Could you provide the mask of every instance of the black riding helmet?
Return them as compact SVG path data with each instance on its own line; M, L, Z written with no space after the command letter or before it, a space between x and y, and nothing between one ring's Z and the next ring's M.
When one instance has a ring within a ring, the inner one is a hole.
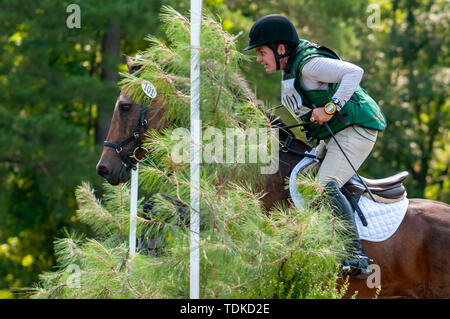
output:
M289 19L279 14L272 14L263 17L256 21L252 27L249 34L249 46L243 50L246 51L255 48L259 46L266 45L270 47L274 53L277 66L277 70L279 70L281 58L289 55L293 50L289 51L282 55L277 54L277 47L275 43L292 43L295 47L300 41L296 29Z

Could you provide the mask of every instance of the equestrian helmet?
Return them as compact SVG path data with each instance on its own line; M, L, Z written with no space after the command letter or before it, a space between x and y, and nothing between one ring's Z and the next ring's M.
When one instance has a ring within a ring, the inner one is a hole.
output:
M299 44L299 38L296 30L292 22L287 18L279 14L272 14L263 17L257 20L252 27L249 34L249 46L243 50L245 51L250 50L263 45L268 45L272 47L274 42L282 42L295 44Z

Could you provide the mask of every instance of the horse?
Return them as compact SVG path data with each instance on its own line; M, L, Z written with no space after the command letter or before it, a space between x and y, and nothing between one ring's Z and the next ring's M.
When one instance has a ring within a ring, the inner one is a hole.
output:
M379 268L381 278L380 287L368 285L367 280L350 277L345 297L351 297L356 293L357 298L425 298L450 298L450 205L432 200L410 198L403 221L391 237L381 242L362 241L363 247L367 254ZM130 171L145 152L141 147L145 130L149 128L159 130L168 125L159 121L167 107L157 98L153 100L148 110L134 103L122 90L117 100L102 154L96 168L97 173L113 185L126 182L130 179ZM268 212L276 202L289 200L289 190L285 189L285 181L295 166L302 158L302 154L312 149L301 140L292 137L288 146L280 149L279 156L279 169L277 173L265 176L265 196L261 199ZM280 130L280 142L292 135L290 129ZM136 66L127 56L127 65L130 73L136 72Z

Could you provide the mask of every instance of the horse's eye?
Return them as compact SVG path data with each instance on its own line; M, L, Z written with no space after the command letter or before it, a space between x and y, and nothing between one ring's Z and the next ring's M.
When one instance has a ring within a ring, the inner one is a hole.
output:
M120 104L120 110L124 112L128 111L131 108L132 104L122 103L124 104Z

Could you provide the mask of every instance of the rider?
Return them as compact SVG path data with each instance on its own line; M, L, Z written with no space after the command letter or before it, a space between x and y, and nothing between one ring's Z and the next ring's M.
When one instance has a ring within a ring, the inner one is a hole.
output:
M352 239L352 252L350 257L343 261L344 266L351 269L352 275L368 275L370 262L361 244L355 222L353 207L339 189L355 174L349 163L323 123L327 123L339 144L357 171L374 147L378 131L383 131L386 126L386 120L377 103L359 86L363 73L361 68L348 62L343 61L330 49L299 38L295 28L291 21L282 15L272 14L261 18L254 23L249 34L249 45L245 50L256 49L258 62L263 64L267 73L272 73L282 69L281 95L282 105L301 121L311 123L304 126L307 138L318 142L317 153L323 160L316 177L319 183L325 185L325 189L332 199L336 212L348 224Z

